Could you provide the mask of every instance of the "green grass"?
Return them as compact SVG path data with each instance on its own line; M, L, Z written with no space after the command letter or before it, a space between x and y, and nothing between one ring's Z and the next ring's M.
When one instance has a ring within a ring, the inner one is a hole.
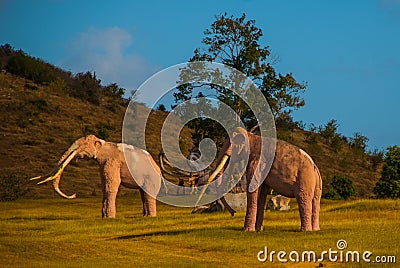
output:
M268 266L272 263L258 263L256 254L266 246L271 250L299 251L312 250L318 253L331 248L336 251L336 240L345 239L348 244L348 250L371 251L376 255L395 255L400 263L400 251L398 246L400 241L400 202L391 200L377 201L373 200L345 201L323 201L321 216L321 231L308 233L298 232L299 226L298 211L294 209L288 212L266 212L264 231L259 233L246 233L241 231L244 218L244 212L237 213L236 217L230 217L228 213L200 214L191 214L191 208L177 208L158 203L158 218L142 218L140 198L135 194L117 199L117 219L101 220L101 201L99 197L86 199L66 200L61 199L27 200L0 203L0 267L175 267L245 267ZM296 264L302 267L318 267L318 263ZM325 266L341 266L324 261ZM275 258L275 265L279 264Z

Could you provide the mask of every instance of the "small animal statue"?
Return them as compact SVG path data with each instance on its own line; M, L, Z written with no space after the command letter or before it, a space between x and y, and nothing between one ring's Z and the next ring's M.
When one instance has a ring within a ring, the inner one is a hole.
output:
M274 211L272 210L286 211L290 209L289 202L290 204L290 198L285 197L281 195L277 195L272 197L271 197L267 204L267 210Z

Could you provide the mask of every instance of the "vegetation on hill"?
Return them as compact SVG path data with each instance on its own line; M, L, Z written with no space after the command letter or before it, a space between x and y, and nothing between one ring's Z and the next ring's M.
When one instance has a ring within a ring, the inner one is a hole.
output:
M21 51L15 51L7 45L0 47L0 62L3 70L0 74L0 118L2 122L0 126L0 145L2 149L0 185L8 185L8 190L16 194L13 198L24 196L33 198L54 195L50 185L39 187L25 180L30 177L46 174L55 166L59 158L75 139L87 134L93 134L111 141L120 142L122 125L127 100L123 98L122 90L115 84L102 86L94 74L89 73L73 75L38 59L28 56ZM324 192L331 192L334 188L331 182L335 176L344 176L352 181L356 190L354 197L373 197L373 189L380 176L383 152L366 152L367 138L358 133L349 138L337 133L338 123L334 120L329 121L326 125L317 127L312 125L307 128L301 123L292 121L290 116L287 120L278 122L277 127L279 138L295 144L309 153L318 165L324 180ZM83 161L68 167L65 172L62 186L66 192L76 191L81 197L100 194L100 181L96 164L91 161ZM160 139L160 133L164 119L169 114L162 107L156 111L151 111L146 139L148 149L155 159L162 150ZM8 62L17 54L35 66L32 70L41 69L54 75L41 74L41 77L53 77L49 80L40 81L28 75L31 67L24 67L13 74L9 72ZM204 135L185 127L181 134L180 148L186 154L198 144L192 139L194 135ZM76 94L77 88L72 85L81 81L81 89L84 93ZM89 96L98 96L98 101L90 100ZM92 95L91 90L97 91ZM9 184L13 181L14 185Z
M1 69L17 76L31 80L34 84L45 85L50 85L53 90L63 91L69 95L75 97L88 101L93 104L99 105L102 97L108 97L114 101L119 102L124 101L123 96L125 92L125 89L119 87L115 82L105 86L101 85L101 80L97 78L95 73L85 72L87 73L79 73L74 75L70 72L65 71L40 59L27 55L23 50L15 50L8 44L4 45L0 46L0 65ZM112 109L116 109L113 105L108 107ZM121 104L126 105L126 101Z
M12 199L22 196L33 198L50 196L54 195L51 185L37 186L32 182L27 182L28 178L46 174L54 168L62 154L71 144L75 139L88 134L94 134L104 139L115 142L121 142L122 132L122 123L125 111L125 106L119 104L124 101L110 96L102 96L98 105L79 98L70 96L67 92L58 90L52 84L46 85L37 84L30 80L6 73L0 73L0 136L0 144L2 155L0 159L0 185L7 185L8 191L13 193ZM66 192L77 192L77 196L87 196L101 194L100 179L97 164L93 161L81 161L70 164L63 174L62 186ZM159 135L164 119L168 113L159 111L154 111L149 119L149 136L146 140L147 149L156 160L161 148ZM187 128L182 133L182 142L187 144L187 148L191 147L191 134ZM0 199L6 200L10 198L10 193ZM111 104L115 104L110 110Z

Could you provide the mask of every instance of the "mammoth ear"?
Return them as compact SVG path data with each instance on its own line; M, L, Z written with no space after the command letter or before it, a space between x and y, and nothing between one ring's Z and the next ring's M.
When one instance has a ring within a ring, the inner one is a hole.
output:
M242 133L238 131L236 131L232 133L232 143L238 145L243 145L245 142L247 137Z
M249 148L249 144L248 137L246 132L238 131L236 131L232 133L232 138L231 142L235 152L235 154L240 154L243 152L249 153L250 152Z

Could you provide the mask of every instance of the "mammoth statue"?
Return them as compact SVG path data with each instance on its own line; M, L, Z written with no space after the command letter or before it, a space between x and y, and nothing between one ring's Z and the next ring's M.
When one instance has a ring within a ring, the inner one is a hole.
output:
M244 129L239 127L234 132L232 138L227 138L217 158L217 168L210 177L208 181L212 181L216 177L220 177L229 159L238 159L238 155L245 154L249 157L246 168L246 181L247 205L244 226L244 231L258 231L262 230L266 197L270 188L274 189L277 193L290 198L296 198L298 204L302 231L315 231L320 229L319 223L320 200L322 192L322 180L318 169L311 157L301 149L291 144L280 140L276 140L275 156L270 164L271 167L268 174L265 170L266 163L273 159L266 159L267 156L261 155L261 144L265 142L263 137L248 132ZM257 169L259 162L264 169Z
M114 218L116 214L116 197L120 185L133 189L139 189L143 206L143 216L156 216L156 197L160 189L162 178L161 172L158 166L148 152L127 144L107 142L93 135L89 135L75 141L63 155L59 161L57 170L54 174L39 182L38 184L53 180L53 186L56 192L61 196L68 199L75 198L75 194L69 196L62 192L59 187L60 178L64 169L74 157L94 159L98 162L100 169L102 185L103 200L102 213L102 218ZM41 176L30 179L33 180L41 178Z

